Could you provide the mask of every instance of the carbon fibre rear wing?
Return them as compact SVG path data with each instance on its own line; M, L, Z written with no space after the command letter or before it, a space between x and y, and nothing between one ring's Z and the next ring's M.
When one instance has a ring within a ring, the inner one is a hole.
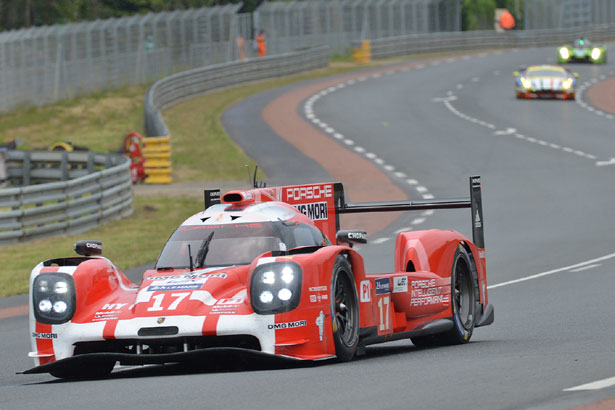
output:
M343 190L339 191L336 190L336 214L344 214L376 212L427 210L446 209L471 208L473 241L478 248L484 249L484 236L482 204L481 183L480 176L473 176L469 178L470 184L470 198L448 199L438 199L411 201L366 202L360 203L346 203L343 194Z

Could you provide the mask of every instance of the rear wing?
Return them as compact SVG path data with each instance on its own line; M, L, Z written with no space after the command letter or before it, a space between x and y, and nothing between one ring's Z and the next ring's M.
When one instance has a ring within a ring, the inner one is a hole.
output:
M470 198L448 199L436 199L412 201L397 201L381 202L347 203L344 200L342 195L341 202L336 205L336 214L345 214L375 212L404 211L424 210L447 209L471 208L473 241L478 248L484 249L484 236L482 202L481 183L480 176L473 176L469 178L470 184Z
M228 192L221 198L219 189L204 191L205 209L212 205L222 202L229 203L279 201L291 205L312 219L317 227L330 239L335 239L340 227L339 216L345 214L375 212L389 212L444 209L471 208L473 241L478 248L484 249L483 217L480 176L473 176L469 178L470 184L470 197L457 199L438 199L411 201L399 201L347 203L344 196L343 185L339 183L321 183L291 186L259 188Z

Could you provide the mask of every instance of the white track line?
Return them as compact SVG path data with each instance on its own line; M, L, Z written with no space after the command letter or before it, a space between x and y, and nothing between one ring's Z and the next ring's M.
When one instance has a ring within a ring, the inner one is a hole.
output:
M593 390L597 390L613 386L615 385L615 376L610 378L604 379L589 383L569 388L562 390L565 391L576 391Z
M607 255L594 259L567 266L536 274L517 279L488 286L488 289L492 289L522 282L546 276L565 271L569 271L576 268L579 268L599 262L615 258L615 253Z
M386 163L384 159L378 157L376 153L367 152L365 148L356 146L354 141L347 138L332 127L318 118L314 112L314 104L323 97L345 87L371 79L377 79L382 77L382 73L375 73L368 76L362 76L354 80L349 80L327 88L316 93L307 99L304 104L304 112L306 117L315 125L321 128L328 134L342 143L347 146L352 146L355 152L359 153L381 167L388 172L390 176L406 180L407 184L414 188L423 199L433 199L434 197L426 187L419 185L417 180L411 179L407 179L407 175L403 172L399 171L392 165ZM422 224L425 220L427 216L433 215L433 211L427 211L422 213L422 217L413 219L412 225ZM380 244L392 239L387 237L381 237L370 242L373 244ZM392 75L399 69L391 69L383 73L386 75ZM453 100L457 98L453 95L452 91L449 91L449 99ZM413 67L417 69L425 68L423 64ZM405 71L409 71L410 67L405 67L398 70ZM442 62L436 61L431 65L438 65ZM481 125L494 126L485 123ZM451 62L455 59L446 62Z

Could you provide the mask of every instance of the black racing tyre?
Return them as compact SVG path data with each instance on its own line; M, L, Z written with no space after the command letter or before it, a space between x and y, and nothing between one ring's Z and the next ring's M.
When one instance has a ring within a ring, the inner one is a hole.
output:
M351 267L346 258L340 255L337 258L333 269L331 291L331 304L333 336L337 360L343 362L352 360L356 354L359 337L359 307L357 293Z
M109 375L115 366L115 361L103 360L92 362L78 366L61 368L50 371L50 374L55 377L63 379L78 380L100 379Z
M443 345L465 344L469 342L473 332L475 322L476 314L475 310L477 298L477 277L474 267L466 250L462 245L459 245L454 255L451 276L451 305L453 313L453 318L454 325L450 330L439 334L415 337L411 338L412 343L419 348Z
M461 344L468 343L472 335L475 323L476 314L475 310L476 306L476 298L477 294L476 290L478 286L475 272L473 272L473 265L465 248L459 244L454 257L451 278L451 302L453 313L453 318L454 324L453 328L441 335L443 343L448 344Z

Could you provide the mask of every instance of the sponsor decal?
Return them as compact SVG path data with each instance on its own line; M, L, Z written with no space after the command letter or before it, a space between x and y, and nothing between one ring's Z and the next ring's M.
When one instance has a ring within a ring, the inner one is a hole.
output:
M390 288L390 282L389 278L377 278L379 279L375 279L375 291L377 295L390 293L391 289Z
M365 280L360 282L360 302L370 302L371 300L371 295L370 282L369 280Z
M197 282L195 283L179 284L157 285L152 285L147 288L147 290L152 292L161 291L165 291L188 290L192 290L201 289L205 282Z
M348 234L348 239L355 240L367 241L367 236L366 232L354 231L349 231Z
M313 220L328 220L328 208L326 202L316 202L318 203L299 204L293 205L297 210L308 217Z
M393 293L397 293L406 292L408 291L408 277L406 276L402 276L400 277L394 277L393 280Z
M157 324L160 324L164 323L165 319L164 317L160 317L158 318L157 319Z
M474 221L474 227L477 228L481 228L482 226L482 224L480 216L478 211L477 209L476 214Z
M195 273L193 274L180 275L168 276L164 276L148 277L143 280L146 281L157 281L164 280L177 281L177 282L193 280L198 279L221 278L225 278L228 276L224 273Z
M104 321L112 319L116 319L120 316L120 311L118 310L114 310L116 311L100 311L96 312L93 318L93 322L100 321Z
M311 295L310 296L310 302L315 303L320 302L324 300L328 300L328 295L326 294L313 294Z
M208 279L216 277L219 278L226 278L226 274L222 273L216 274L207 274L185 275L167 277L163 279L160 279L164 277L149 278L146 280L152 280L152 283L146 290L150 292L165 291L192 290L196 290L201 289Z
M58 337L57 333L46 333L32 332L32 337L38 339L57 339Z
M86 248L89 248L98 250L102 250L102 245L100 244L88 242L86 242L85 245Z
M244 303L245 299L244 297L240 297L238 298L224 298L220 299L216 302L215 307L224 306L228 306L232 305L234 306L239 305Z
M307 326L307 322L306 320L302 320L300 321L289 322L283 323L279 323L267 325L269 330L288 329Z
M318 199L329 198L333 197L333 185L318 185L316 186L295 187L286 189L286 200Z
M316 286L314 287L310 287L309 290L310 292L314 292L327 291L327 286Z
M325 316L322 310L321 310L319 315L317 317L315 322L319 329L319 338L321 342L323 340L324 326L324 322Z
M436 282L434 278L427 280L413 280L411 283L411 299L410 306L424 306L445 303L450 303L450 294L443 294L443 290L442 286L436 286Z
M124 306L128 304L126 303L114 303L110 304L106 304L101 307L101 310L105 311L114 310L119 310Z

